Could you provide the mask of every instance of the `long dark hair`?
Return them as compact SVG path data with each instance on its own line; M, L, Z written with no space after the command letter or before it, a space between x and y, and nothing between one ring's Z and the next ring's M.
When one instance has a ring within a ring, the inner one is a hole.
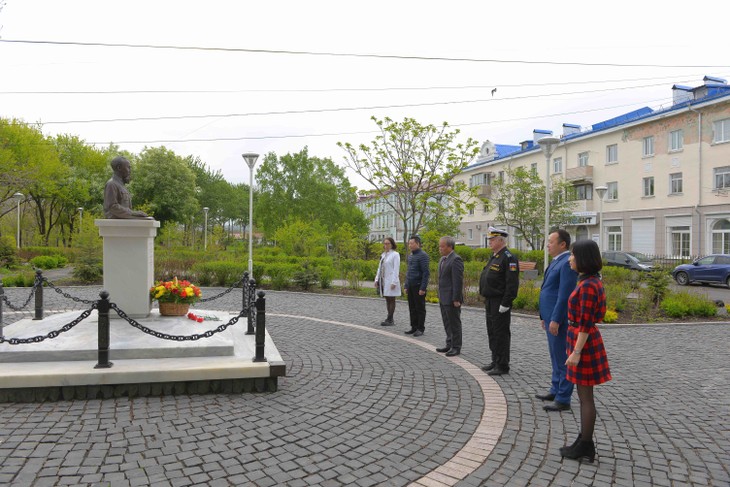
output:
M580 273L585 274L596 274L601 270L603 265L600 251L596 242L589 239L583 239L574 242L571 248L571 252L574 258L576 270Z

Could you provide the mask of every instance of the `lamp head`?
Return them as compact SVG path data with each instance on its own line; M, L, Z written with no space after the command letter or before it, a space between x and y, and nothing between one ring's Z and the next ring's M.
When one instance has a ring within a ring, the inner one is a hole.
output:
M209 210L209 207L203 207L203 211L207 214Z
M560 141L560 139L556 137L551 136L547 136L538 140L538 143L541 147L546 158L548 158L552 155Z
M600 199L602 200L604 196L608 189L606 186L599 186L594 188Z
M20 200L24 198L24 194L20 193L21 192L17 192L13 194L13 198L19 201Z
M242 156L250 168L253 169L256 163L259 156L259 154L253 153L243 153Z

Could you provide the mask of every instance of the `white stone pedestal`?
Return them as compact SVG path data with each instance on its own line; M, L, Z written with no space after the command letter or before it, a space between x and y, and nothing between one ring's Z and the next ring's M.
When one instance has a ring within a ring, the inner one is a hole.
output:
M131 318L144 318L150 315L151 301L148 291L154 282L154 238L160 225L160 221L139 219L96 219L95 223L103 240L104 289L110 293L110 301L114 303ZM111 311L110 318L119 318L115 311Z

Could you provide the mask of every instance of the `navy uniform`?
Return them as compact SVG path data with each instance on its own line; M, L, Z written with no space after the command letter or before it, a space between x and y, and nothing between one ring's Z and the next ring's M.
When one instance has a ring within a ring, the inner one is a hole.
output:
M518 260L505 246L495 251L480 275L479 292L485 298L486 318L489 345L491 352L492 363L482 368L491 375L500 375L509 372L511 334L510 329L512 301L517 297L519 282L519 267ZM491 226L489 229L488 238L501 237L506 238L508 234Z

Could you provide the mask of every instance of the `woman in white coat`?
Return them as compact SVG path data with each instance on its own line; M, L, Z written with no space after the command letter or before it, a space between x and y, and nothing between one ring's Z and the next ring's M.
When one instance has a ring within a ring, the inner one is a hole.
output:
M400 256L396 250L397 246L395 240L391 237L386 237L383 242L384 251L381 256L379 267L375 279L375 283L380 295L385 297L387 310L387 319L380 324L383 326L390 326L394 325L393 317L396 303L396 298L401 295L401 289L399 277L400 263Z

